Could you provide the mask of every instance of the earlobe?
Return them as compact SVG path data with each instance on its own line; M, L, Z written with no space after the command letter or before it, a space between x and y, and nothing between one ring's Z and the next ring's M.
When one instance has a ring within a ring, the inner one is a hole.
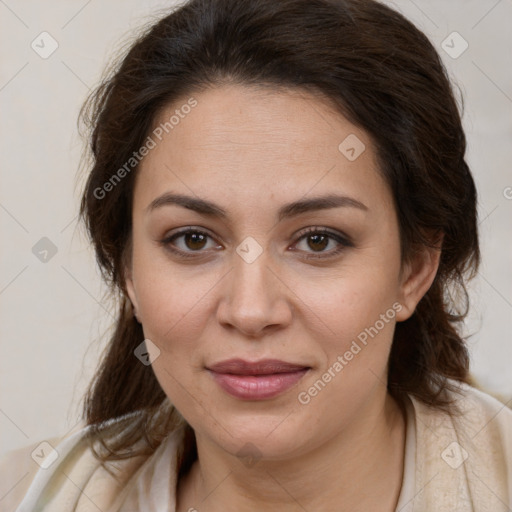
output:
M133 282L131 275L127 274L125 281L125 285L126 291L131 302L133 307L133 312L135 317L140 324L141 322L138 309L138 303Z
M406 320L412 316L418 303L428 291L434 280L439 266L441 251L440 245L437 247L423 247L420 251L415 254L410 262L406 263L403 274L403 280L401 285L400 302L403 308L395 315L398 322Z

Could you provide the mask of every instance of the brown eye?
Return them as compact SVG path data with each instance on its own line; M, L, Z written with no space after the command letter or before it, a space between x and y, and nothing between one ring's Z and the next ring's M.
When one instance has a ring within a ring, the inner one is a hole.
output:
M328 231L320 228L310 228L302 233L295 245L296 249L304 253L304 258L327 258L338 255L345 249L354 245L348 238L340 233Z
M160 242L165 248L175 254L185 257L197 256L209 253L208 249L219 249L223 247L218 244L215 244L212 236L205 232L196 229L188 228L176 233L169 235Z
M196 250L204 248L205 244L206 244L207 236L202 233L196 232L190 232L183 235L185 244L189 249Z
M307 238L308 242L308 246L315 251L321 251L325 249L328 245L329 241L329 237L321 234L320 235L316 234L318 235L309 235Z

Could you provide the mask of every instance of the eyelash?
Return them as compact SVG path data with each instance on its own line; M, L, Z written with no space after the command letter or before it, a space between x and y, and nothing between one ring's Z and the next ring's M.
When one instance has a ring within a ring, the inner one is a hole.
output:
M313 234L327 236L339 243L338 247L333 250L326 252L322 251L317 254L311 253L303 257L306 259L325 259L337 256L348 247L354 247L353 243L347 237L335 232L319 227L310 227L300 233L294 245ZM172 242L183 235L194 233L204 235L213 239L213 237L206 232L199 229L188 227L161 240L160 244L173 253L185 258L192 258L197 257L203 250L191 251L193 252L183 251L172 247Z

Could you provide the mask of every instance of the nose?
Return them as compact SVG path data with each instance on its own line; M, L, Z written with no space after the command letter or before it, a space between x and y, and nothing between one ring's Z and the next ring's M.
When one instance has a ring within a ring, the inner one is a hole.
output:
M280 277L278 271L271 268L269 259L265 250L256 260L249 263L235 253L233 257L233 268L223 280L222 297L217 308L217 317L220 324L227 328L235 329L247 336L257 338L286 327L291 323L292 315L292 309L290 299L292 293Z

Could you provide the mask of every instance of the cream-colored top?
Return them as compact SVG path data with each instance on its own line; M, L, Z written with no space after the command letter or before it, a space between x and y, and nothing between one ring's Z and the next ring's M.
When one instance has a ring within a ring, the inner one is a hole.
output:
M457 401L462 412L461 416L453 416L429 408L412 397L407 405L407 421L403 484L396 512L509 512L512 508L512 410L490 396L466 385L461 385L462 394ZM38 466L52 459L51 447L44 445L31 456L38 444L6 454L0 462L0 512L136 512L175 512L177 476L177 452L182 443L184 430L180 429L170 434L152 455L111 462L108 467L116 473L117 479L102 468L85 441L83 428L64 439L49 440L59 456L47 469Z

